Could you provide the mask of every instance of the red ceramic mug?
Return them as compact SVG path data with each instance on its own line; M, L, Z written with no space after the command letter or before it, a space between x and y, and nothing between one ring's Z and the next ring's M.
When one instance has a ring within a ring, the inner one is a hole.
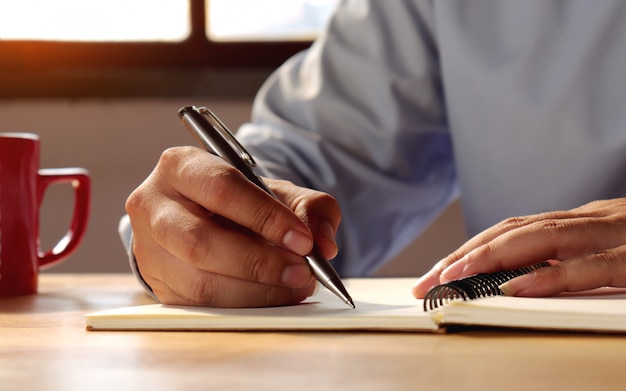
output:
M90 199L90 178L88 172L81 168L39 169L40 141L37 135L30 133L0 133L0 296L11 296L37 293L38 271L63 260L76 250L84 235L88 219ZM65 236L50 250L42 251L39 245L39 211L47 186L60 183L70 184L74 189L74 209L70 227Z

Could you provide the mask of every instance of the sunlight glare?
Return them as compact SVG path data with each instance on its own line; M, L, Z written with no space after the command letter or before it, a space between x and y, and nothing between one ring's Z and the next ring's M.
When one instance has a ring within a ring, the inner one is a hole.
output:
M6 1L0 0L0 40L88 41L182 41L190 35L190 0L25 0Z
M207 6L207 34L209 39L217 41L229 41L246 40L250 41L281 40L309 40L315 38L330 16L339 1L334 0L206 0Z

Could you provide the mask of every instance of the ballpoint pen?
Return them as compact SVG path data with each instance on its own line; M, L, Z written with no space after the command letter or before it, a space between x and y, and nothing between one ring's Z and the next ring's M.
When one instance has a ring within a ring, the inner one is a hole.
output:
M185 126L200 145L206 150L214 153L239 170L249 180L275 198L279 199L267 186L260 177L255 174L253 168L257 166L253 158L237 140L234 136L215 114L205 107L185 106L178 111L178 115ZM321 256L319 250L314 246L313 251L305 257L314 275L319 282L351 307L355 308L354 303L337 273L328 261Z

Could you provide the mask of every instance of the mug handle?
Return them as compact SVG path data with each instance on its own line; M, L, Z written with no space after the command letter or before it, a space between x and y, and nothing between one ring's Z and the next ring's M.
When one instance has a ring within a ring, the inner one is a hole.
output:
M74 189L74 208L72 220L69 229L63 238L50 250L43 253L38 249L39 267L50 266L64 259L76 250L85 233L88 221L91 192L91 183L89 174L85 169L79 168L50 168L50 169L38 169L38 194L37 198L38 206L41 206L44 194L49 185L64 183L70 183Z

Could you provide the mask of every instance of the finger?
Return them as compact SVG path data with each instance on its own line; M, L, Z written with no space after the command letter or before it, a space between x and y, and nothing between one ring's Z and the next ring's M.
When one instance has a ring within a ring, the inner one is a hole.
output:
M286 206L249 181L243 174L220 158L194 147L170 149L164 152L157 166L157 173L166 173L167 179L173 188L185 197L210 211L219 211L220 215L258 234L270 242L288 249L300 255L306 255L311 251L313 243L312 234L306 225Z
M195 203L183 199L176 202L168 201L149 216L150 226L148 230L152 235L152 239L176 258L196 268L217 274L272 285L281 285L295 288L309 285L313 276L304 258L287 250L274 246L257 236L252 236L215 222L213 218Z
M615 287L626 287L626 246L621 246L612 249L576 257L564 261L552 266L538 269L531 273L513 279L503 284L500 288L507 296L523 296L532 297L551 296L563 292L574 292L608 286Z
M412 292L415 298L420 299L424 298L430 289L435 286L439 284L439 277L441 272L447 267L448 263L445 259L438 262L426 273L419 278L415 283L412 288Z
M596 249L599 243L611 247L620 243L620 237L624 235L610 226L610 220L601 221L601 231L612 233L609 237L589 225L593 221L600 221L600 219L591 220L591 216L598 216L598 210L588 208L571 211L560 211L507 219L475 236L457 250L439 262L416 282L413 288L413 294L418 298L422 298L433 286L479 273L511 269L536 263ZM566 230L571 234L566 238L561 236ZM590 235L583 233L590 231Z
M417 298L423 298L431 288L441 283L449 281L453 273L460 276L465 266L466 256L476 249L489 243L495 239L509 232L542 220L549 216L554 219L565 218L571 214L565 212L553 212L548 213L509 218L485 230L471 238L455 251L435 264L428 272L420 277L413 286L413 295ZM448 271L448 276L442 278L442 274L444 270ZM457 269L447 270L454 264Z
M583 215L574 215L569 211L558 211L525 216L508 218L478 234L469 240L456 251L444 259L444 266L448 266L452 263L462 258L477 248L489 243L495 239L509 232L517 230L542 221L570 219L576 217L586 217Z
M490 242L471 251L461 260L443 271L440 280L444 282L469 276L478 273L485 273L513 269L552 259L560 260L606 248L612 248L621 244L625 233L623 229L617 229L614 223L606 219L573 218L575 219L545 220L536 222L506 233Z
M518 218L514 219L509 219L480 233L469 240L458 249L443 259L439 261L426 273L419 278L412 287L413 296L419 299L424 298L430 289L442 282L442 273L447 270L455 266L460 269L459 276L465 265L465 258L467 254L482 246L501 235L517 227L527 224L527 220L523 218Z
M193 267L178 260L171 256L166 255L157 262L151 263L152 267L147 275L146 282L150 285L158 299L165 304L239 308L240 307L260 307L290 305L296 304L313 294L316 282L312 281L308 286L295 289L255 283L208 272Z
M341 213L337 202L334 197L324 193L310 189L295 186L287 181L267 180L268 184L272 190L310 229L314 236L316 244L326 259L333 259L337 254L338 250L336 242L336 235L341 219Z

